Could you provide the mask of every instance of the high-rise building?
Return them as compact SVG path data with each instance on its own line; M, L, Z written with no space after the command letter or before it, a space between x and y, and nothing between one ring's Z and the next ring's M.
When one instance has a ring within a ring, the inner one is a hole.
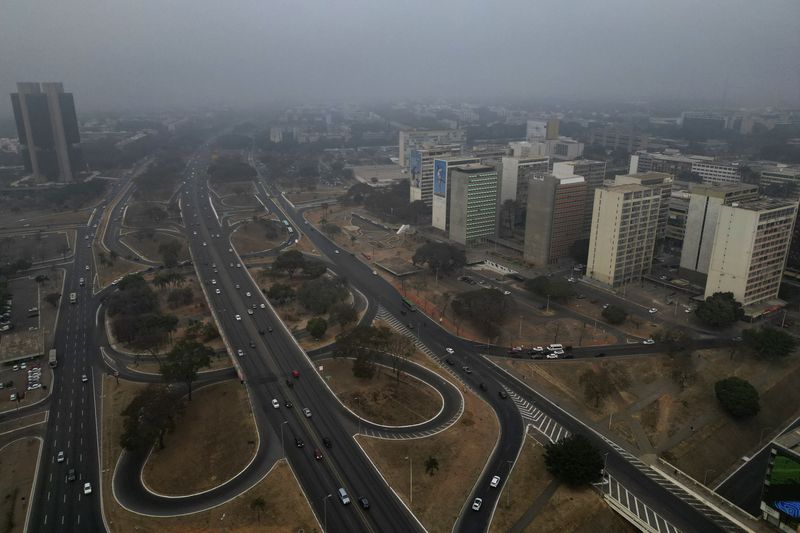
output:
M698 184L690 188L689 206L681 254L679 274L683 277L699 284L705 283L708 272L720 210L723 205L729 205L735 202L754 200L758 198L758 187L754 185L736 185L718 186L702 185Z
M555 140L559 138L559 119L550 118L552 119L540 120L527 120L526 139L528 142L532 142L548 140Z
M438 158L444 158L456 156L460 156L463 151L463 145L457 144L451 144L447 145L427 145L413 150L411 154L409 167L410 183L410 202L421 200L428 206L432 206L432 196L434 184L434 160Z
M798 203L767 198L735 203L720 206L705 291L706 298L718 292L731 292L736 300L746 307L769 305L776 303L797 213ZM758 316L760 311L749 311L747 315Z
M17 92L11 94L12 103L19 140L23 150L23 155L26 167L34 176L65 182L72 181L80 165L80 138L73 97L72 93L64 93L62 83L39 83L26 82L17 84Z
M689 193L686 191L673 191L670 198L669 204L668 215L665 237L671 247L682 246L685 238L690 202Z
M507 156L501 158L500 167L500 181L499 200L501 204L507 200L515 200L522 205L527 205L527 198L528 182L531 177L545 175L550 173L548 156L519 157L515 156Z
M497 209L498 179L498 174L496 169L490 166L481 164L470 164L461 166L453 169L449 176L451 192L449 197L452 204L450 208L449 239L464 245L472 245L477 244L494 235ZM441 184L438 189L446 186Z
M666 234L666 227L669 211L669 204L672 188L672 178L670 174L659 172L646 172L637 174L617 175L615 178L615 185L632 184L636 184L648 187L657 190L661 197L659 216L657 226L657 238L659 241L664 239Z
M443 231L448 231L449 227L450 211L451 173L453 169L463 165L479 163L480 159L476 157L464 156L453 156L444 158L436 158L433 165L436 178L434 181L434 188L432 198L432 226Z
M524 248L524 259L539 265L546 265L568 256L572 245L583 236L584 223L585 197L587 190L587 184L583 177L579 176L558 177L553 175L542 175L529 178Z
M594 206L587 266L587 276L607 286L617 287L639 279L650 271L659 228L659 219L663 197L659 188L632 183L602 187L595 190Z
M404 168L409 168L410 164L411 155L414 150L426 145L435 145L458 144L463 146L466 142L466 131L462 129L447 129L443 130L402 130L399 134L399 162Z
M583 177L586 183L586 204L584 210L584 223L583 238L588 238L591 228L593 201L594 203L594 190L602 186L605 177L606 165L606 161L586 160L582 159L578 160L553 163L552 174L559 177L579 176Z

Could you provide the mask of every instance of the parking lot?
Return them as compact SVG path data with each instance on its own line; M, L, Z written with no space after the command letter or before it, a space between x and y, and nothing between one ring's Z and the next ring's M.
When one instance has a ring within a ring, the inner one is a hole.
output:
M37 402L47 394L47 387L51 380L51 370L40 356L29 360L7 364L0 367L0 412L10 410Z
M32 328L39 329L40 325L39 311L41 307L39 299L39 289L37 284L33 279L25 278L19 278L9 281L8 288L12 295L11 309L9 313L9 322L12 326L11 332L15 332L28 331ZM36 308L37 312L31 312L32 308Z

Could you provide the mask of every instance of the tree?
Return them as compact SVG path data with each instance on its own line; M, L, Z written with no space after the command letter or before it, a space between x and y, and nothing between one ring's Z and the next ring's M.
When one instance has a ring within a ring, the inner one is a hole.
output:
M301 252L297 250L289 250L278 255L272 265L273 270L278 271L285 271L291 279L295 271L301 268L305 265L305 259Z
M45 275L41 274L39 274L34 279L36 283L40 285L49 280L49 277Z
M184 287L186 288L172 289L167 296L167 302L169 307L173 309L179 307L191 304L194 299L193 290L189 287Z
M724 410L736 419L750 417L756 415L760 410L759 396L758 392L752 384L745 380L737 377L732 376L716 382L714 387L716 396Z
M351 305L341 302L333 305L329 310L329 317L333 320L339 323L343 329L347 326L356 322L358 318L358 313Z
M425 470L429 475L433 476L435 472L439 470L439 464L438 459L430 455L425 462Z
M602 477L603 459L599 452L587 437L581 434L573 434L555 443L548 443L545 447L545 461L547 470L556 477L571 486L579 486L599 481Z
M260 513L265 509L266 505L265 500L261 497L256 497L251 501L250 508L255 511L256 511L257 515L257 520L260 524Z
M509 313L513 301L511 297L505 295L497 289L480 289L460 294L455 297L450 304L455 314L472 322L476 327L480 328L483 334L490 337L496 337L500 331L500 327L505 321Z
M295 297L295 291L290 285L281 283L273 283L270 287L267 293L269 299L278 305L286 303Z
M561 278L556 278L545 276L538 276L538 277L526 280L524 286L527 290L541 296L549 296L552 300L564 302L570 300L574 295L574 290L572 284L565 279Z
M306 329L311 336L315 339L318 340L322 338L327 330L328 326L327 322L324 318L320 317L315 317L307 321Z
M176 418L182 406L180 402L163 386L152 384L135 396L122 412L123 420L123 431L120 437L120 443L123 448L129 451L142 453L148 450L158 441L159 448L164 449L164 434L174 429Z
M334 237L342 232L341 228L337 225L332 223L327 222L322 225L322 231L332 237Z
M449 273L462 267L466 262L465 252L461 249L446 243L432 242L424 244L417 249L412 258L413 265L423 264L427 264L429 268L437 274L442 273Z
M60 299L61 295L60 293L48 293L44 298L45 302L46 302L53 307L57 307Z
M714 328L721 328L729 326L741 319L744 315L741 303L737 302L732 292L718 292L707 298L697 306L695 313L699 320L707 326Z
M324 274L327 270L327 266L323 262L314 260L309 260L305 262L302 268L302 272L304 276L310 279L317 278Z
M172 240L167 242L160 244L158 248L158 253L161 255L165 268L174 268L178 263L178 259L183 247L181 243L175 240Z
M347 297L348 291L342 280L338 278L332 279L325 277L321 277L316 279L305 282L301 285L297 292L298 299L303 306L314 314L325 314L333 304L342 300Z
M745 344L759 355L772 358L785 357L794 351L797 345L795 338L788 333L784 331L769 327L758 329L753 328L745 329L742 333L742 339Z
M609 371L604 365L595 370L591 369L584 370L579 376L578 382L583 386L584 394L586 400L592 402L595 408L599 408L607 396L611 394L616 390Z
M602 311L602 316L611 324L615 325L622 324L626 319L628 315L627 311L620 307L615 305L610 305Z
M166 360L160 364L160 371L165 381L170 382L184 382L188 389L188 399L192 400L192 383L196 380L198 369L210 366L213 350L202 344L192 340L180 340L167 355Z

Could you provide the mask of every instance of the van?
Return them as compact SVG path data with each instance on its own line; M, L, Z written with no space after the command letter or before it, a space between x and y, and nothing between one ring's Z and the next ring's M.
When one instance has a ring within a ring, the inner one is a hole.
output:
M562 344L550 344L548 347L548 349L552 351L557 350L563 350L564 348Z
M350 500L348 495L345 489L343 488L339 488L338 490L338 494L341 501L343 505L347 505L350 504Z

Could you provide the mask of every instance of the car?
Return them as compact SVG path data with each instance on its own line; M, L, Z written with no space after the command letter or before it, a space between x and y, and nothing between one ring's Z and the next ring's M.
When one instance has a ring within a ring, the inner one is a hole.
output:
M265 309L266 307L267 306L263 303L262 302L259 306L260 309Z
M322 460L323 456L321 452L318 448L315 448L313 454L314 452L314 458L317 460Z
M278 409L280 405L277 399L273 398L271 403L272 403L273 408Z
M546 355L546 359L558 359L558 354L552 353L553 354L548 354Z
M501 479L499 476L495 475L496 476L493 476L490 482L490 486L493 488L497 488L499 485Z
M216 288L215 291L216 294L221 294L221 290L218 288Z
M302 439L298 437L294 437L295 445L298 448L302 448L304 447L304 443Z
M501 399L506 399L508 398L508 394L503 390L502 389L498 391L498 394Z
M311 418L312 416L311 410L308 408L303 408L302 412L306 418Z
M657 313L658 311L658 309L656 308L650 308L649 310L648 308L648 313L653 314Z
M238 313L237 315L236 313L235 318L237 321L241 321L241 317Z
M742 337L741 336L737 336L732 338L732 341L736 342L740 342L742 341Z
M27 368L27 363L23 362L24 363L20 363L19 368L23 370Z
M236 263L236 268L241 268L241 264L240 263Z
M464 366L463 365L462 370L468 374L471 374L472 372L471 368L468 366Z
M454 365L454 361L450 358L449 357L445 359L445 362L449 365Z
M17 399L17 395L16 393L12 393L10 396L10 401L16 401Z
M606 309L611 305L607 303L606 303L602 305L602 309Z
M454 350L452 348L448 347L444 350L449 354L454 354Z
M253 315L254 313L252 309L247 309L248 316L249 315Z
M206 247L204 246L207 246L207 244L208 243L204 242L203 241L202 246Z
M377 276L378 274L376 270L372 270L372 275Z
M414 329L414 325L412 323L408 323L407 326L408 329Z
M511 291L507 290L504 290L503 293L505 295L511 295Z
M73 482L76 478L76 473L74 468L70 468L67 473L66 476L66 480L69 482Z
M241 349L237 349L237 354L239 357L243 357L245 355L243 350Z
M536 346L531 348L531 352L536 353L542 353L544 352L544 348L540 346Z
M86 374L82 374L81 380L83 383L88 382L88 378Z
M605 352L600 352L596 354L595 357L605 357Z
M85 482L87 483L84 483L83 491L85 495L88 495L92 493L92 489L91 484L90 482Z
M483 391L487 391L488 389L488 388L485 383L481 382L479 385L479 388Z
M370 506L370 504L367 498L362 496L358 498L358 501L361 506L364 510L368 510Z
M228 248L228 252L232 252L231 253L233 252L232 248Z
M230 262L229 265L231 268L234 266L233 262Z
M90 270L90 266L89 265L85 265L85 270L88 271Z
M287 408L291 408L293 407L293 403L287 399L287 400L284 401L284 406Z
M566 280L570 283L573 283L577 280L573 277L570 277Z
M336 250L334 250L335 255L336 254L340 254L340 252L337 248Z
M332 443L330 439L326 437L323 437L322 441L324 446L329 449L332 448Z
M211 283L212 285L216 285L217 283L216 279L211 279Z
M299 379L300 375L300 372L297 370L293 370L291 373L293 378Z
M652 339L646 339L642 341L642 344L647 345L651 345L655 344L655 341Z
M235 284L235 288L238 289L240 289L240 284L236 283L238 284Z
M65 458L64 453L63 451L59 451L57 455L57 459L56 459L58 463L64 462Z
M473 511L479 511L481 507L482 503L482 498L477 497L479 498L475 498L471 507Z
M268 326L268 331L271 332L273 332L273 328L270 326L269 328Z

